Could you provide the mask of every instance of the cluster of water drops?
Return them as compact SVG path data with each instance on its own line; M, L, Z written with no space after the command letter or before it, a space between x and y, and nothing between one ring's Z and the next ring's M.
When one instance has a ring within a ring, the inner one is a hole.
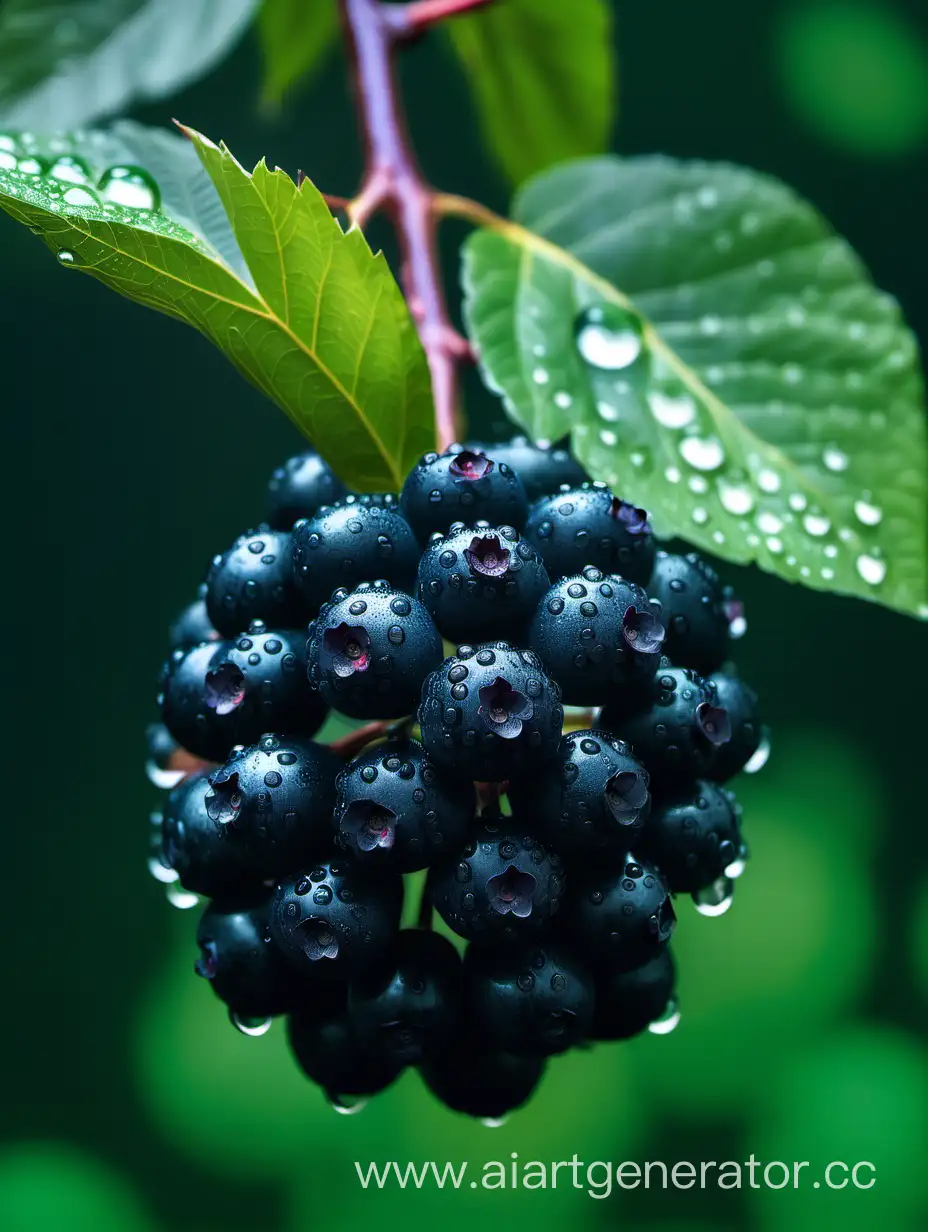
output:
M707 547L740 546L746 559L775 559L777 570L830 587L842 569L875 589L884 582L888 567L874 536L884 517L883 508L866 486L841 503L842 523L826 509L834 507L832 476L844 475L851 466L849 455L836 442L826 442L798 463L756 439L752 450L732 411L710 405L715 397L698 377L673 360L650 328L632 308L602 301L583 308L573 325L574 344L592 393L598 427L564 417L564 424L586 442L590 457L611 450L650 483L680 490L678 519L689 538L705 536ZM574 395L559 386L545 341L533 342L531 378L540 396L550 397L555 407L565 412L574 405ZM700 333L710 337L724 328L720 317L705 317L699 321ZM803 375L796 364L784 366L783 380L795 384ZM708 385L719 382L719 373L710 367L703 375Z

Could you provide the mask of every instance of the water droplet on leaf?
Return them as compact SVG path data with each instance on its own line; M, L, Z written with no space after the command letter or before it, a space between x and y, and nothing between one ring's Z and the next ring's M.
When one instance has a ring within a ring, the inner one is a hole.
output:
M643 350L643 333L641 321L636 315L617 305L604 305L589 308L579 315L575 327L575 334L577 348L584 361L593 367L611 371L624 369L636 361Z
M108 168L99 180L98 188L106 200L118 205L145 210L156 210L160 208L161 200L159 187L153 177L141 167L128 165L119 165Z

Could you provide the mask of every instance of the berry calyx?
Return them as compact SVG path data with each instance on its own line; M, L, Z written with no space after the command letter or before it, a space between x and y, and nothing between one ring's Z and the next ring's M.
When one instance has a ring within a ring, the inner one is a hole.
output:
M408 475L400 495L400 507L423 547L434 532L444 533L456 522L472 523L479 518L495 525L510 525L518 529L524 526L528 512L528 499L519 475L507 463L495 460L491 453L453 445L446 453L427 453Z
M532 507L525 528L525 537L538 549L553 580L579 574L587 566L593 565L604 573L615 574L644 586L648 582L653 565L655 549L651 528L644 511L619 499L602 483L586 484L539 499Z

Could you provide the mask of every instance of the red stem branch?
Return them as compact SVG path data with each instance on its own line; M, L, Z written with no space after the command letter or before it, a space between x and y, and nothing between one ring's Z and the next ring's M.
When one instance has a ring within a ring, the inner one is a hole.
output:
M361 188L348 210L351 221L361 227L380 209L391 216L399 237L402 256L402 279L410 311L419 332L431 372L438 448L443 449L459 437L457 410L457 363L471 354L467 343L453 327L447 311L439 268L436 239L435 193L421 173L410 144L395 79L393 57L396 44L416 34L445 17L475 9L492 0L419 0L407 5L384 4L379 0L341 0L342 18L353 66L361 131L366 153L365 170Z

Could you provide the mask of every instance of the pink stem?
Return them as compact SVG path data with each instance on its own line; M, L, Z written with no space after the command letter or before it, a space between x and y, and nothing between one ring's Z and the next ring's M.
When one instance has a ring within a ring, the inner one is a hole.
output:
M471 12L495 2L493 0L414 0L403 5L385 6L384 13L385 20L396 37L413 37L423 32L431 26L451 17Z

